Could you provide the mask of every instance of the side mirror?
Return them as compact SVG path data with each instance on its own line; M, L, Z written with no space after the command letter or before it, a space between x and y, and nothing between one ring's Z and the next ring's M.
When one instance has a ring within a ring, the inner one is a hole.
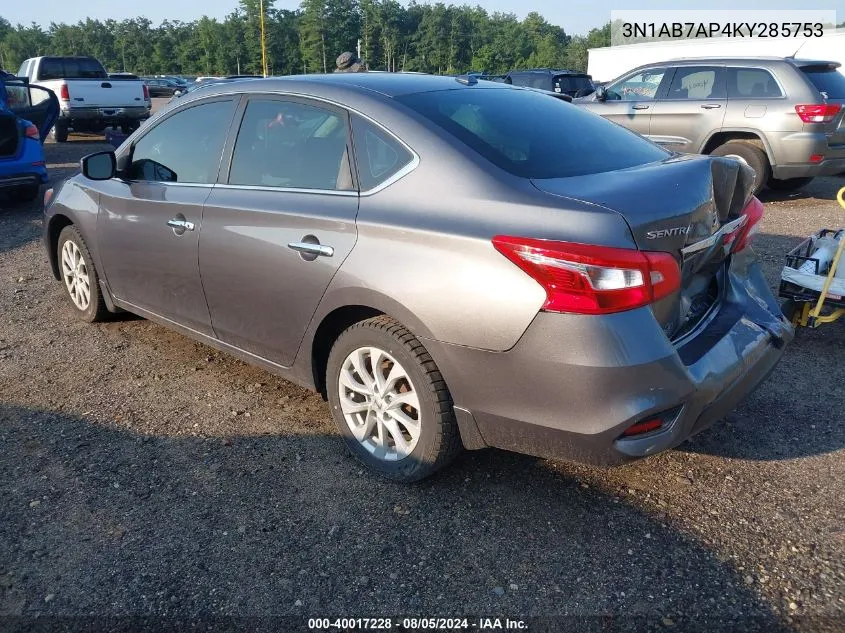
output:
M595 88L595 99L600 102L605 102L607 99L607 90L605 86L602 85Z
M93 153L81 159L81 170L83 175L87 178L93 180L107 180L113 178L116 173L116 157L114 152L110 151Z

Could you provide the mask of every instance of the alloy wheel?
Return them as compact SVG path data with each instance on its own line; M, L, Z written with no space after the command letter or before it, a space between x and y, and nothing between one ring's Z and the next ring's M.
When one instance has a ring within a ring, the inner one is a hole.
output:
M62 247L61 262L64 281L71 299L76 307L82 311L87 310L90 304L91 296L90 277L82 253L77 245L71 240L67 240Z
M369 346L356 349L349 354L343 362L338 380L338 390L342 414L355 439L375 458L386 461L399 461L411 454L419 441L421 432L421 419L419 398L408 373L394 357L385 351L376 347Z

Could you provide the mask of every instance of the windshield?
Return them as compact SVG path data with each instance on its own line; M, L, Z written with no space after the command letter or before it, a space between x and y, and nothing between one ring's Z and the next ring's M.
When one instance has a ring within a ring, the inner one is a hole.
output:
M42 60L38 73L39 80L70 79L107 79L108 75L100 63L92 58L53 58L47 57Z
M535 179L558 178L613 171L662 160L670 156L668 152L637 135L594 114L549 95L518 89L475 88L461 89L403 95L396 98L497 166L516 176Z

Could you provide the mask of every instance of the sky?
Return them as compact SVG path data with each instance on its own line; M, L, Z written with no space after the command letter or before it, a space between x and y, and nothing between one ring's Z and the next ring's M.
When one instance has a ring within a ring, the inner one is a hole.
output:
M23 2L19 0L0 0L0 15L14 24L36 22L46 27L50 21L72 23L88 18L104 20L110 18L118 20L140 16L148 17L155 25L164 19L190 21L205 15L221 19L236 7L238 0L144 0L140 2L118 2L114 0L85 0L81 3L65 0L40 0L36 2ZM529 3L518 3L519 9L514 9L514 0L442 0L446 3L478 5L489 11L512 12L521 18L531 11L537 11L550 22L562 26L568 34L584 34L592 28L600 26L609 20L611 10L626 9L663 10L692 9L797 9L797 0L747 0L741 4L734 0L702 0L680 3L676 0L639 0L635 3L618 0L590 0L586 2L566 2L559 0L535 0ZM839 23L845 19L845 0L812 0L808 8L837 10ZM298 7L299 0L276 0L275 7L291 9Z

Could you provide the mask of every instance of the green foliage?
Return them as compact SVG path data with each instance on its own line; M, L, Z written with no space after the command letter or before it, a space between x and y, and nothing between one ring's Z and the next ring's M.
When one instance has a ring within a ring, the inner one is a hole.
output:
M373 70L409 70L436 73L459 73L471 70L503 73L514 68L537 67L559 67L586 70L588 48L608 46L610 38L610 24L575 38L534 11L520 21L514 14L489 13L480 7L409 2L405 7L396 0L303 0L298 11L275 9L273 0L263 0L268 70L274 75L333 71L336 57L343 51L355 51L360 39L361 54ZM221 21L204 16L190 23L166 20L156 27L143 17L120 21L87 19L74 24L51 24L46 30L36 24L12 25L0 15L0 66L15 73L23 59L39 55L90 55L100 60L109 71L129 71L141 74L184 74L217 75L262 73L260 26L262 0L240 0L234 11Z

